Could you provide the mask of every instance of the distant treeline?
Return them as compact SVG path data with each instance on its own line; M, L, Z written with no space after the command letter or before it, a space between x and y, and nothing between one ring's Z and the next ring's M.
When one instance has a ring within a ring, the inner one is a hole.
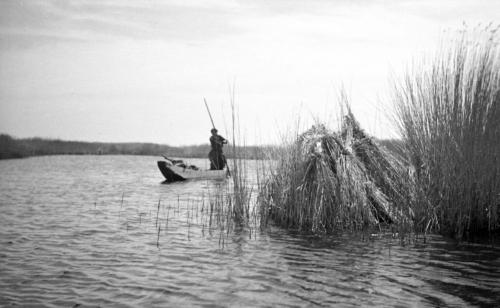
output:
M66 141L54 139L36 138L24 138L22 139L14 138L6 134L0 134L0 159L19 158L34 156L53 155L150 155L154 156L167 155L172 157L203 158L207 157L210 148L210 144L175 147L167 145L150 143L114 143L92 142ZM271 147L246 146L237 149L237 153L244 157L251 159L263 158L265 154ZM232 149L230 145L225 151L227 157L232 159Z
M199 158L203 158L207 157L210 150L210 144L175 147L163 144L145 143L115 143L93 142L65 141L56 139L34 138L28 138L18 139L6 134L0 134L0 159L20 158L33 156L56 155L146 155L157 156L166 155L172 157ZM270 146L245 146L236 148L236 153L245 158L254 159L270 158L276 147ZM393 152L399 153L400 140L379 140L378 142ZM225 150L225 155L229 158L233 158L234 154L230 145Z

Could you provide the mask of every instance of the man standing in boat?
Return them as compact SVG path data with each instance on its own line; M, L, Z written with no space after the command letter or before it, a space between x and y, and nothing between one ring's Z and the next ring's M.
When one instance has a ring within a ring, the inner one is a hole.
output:
M210 166L210 170L223 170L226 164L226 159L223 153L222 149L224 144L227 144L227 140L221 136L217 134L217 129L213 128L211 130L212 135L210 138L211 150L209 153Z

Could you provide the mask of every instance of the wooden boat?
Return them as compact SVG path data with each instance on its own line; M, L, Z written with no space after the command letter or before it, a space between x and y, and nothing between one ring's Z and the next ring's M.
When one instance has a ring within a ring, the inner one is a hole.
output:
M157 163L158 167L168 183L173 182L191 180L210 180L224 179L229 176L228 170L200 170L192 169L186 166L181 166L175 165L170 161L158 161Z

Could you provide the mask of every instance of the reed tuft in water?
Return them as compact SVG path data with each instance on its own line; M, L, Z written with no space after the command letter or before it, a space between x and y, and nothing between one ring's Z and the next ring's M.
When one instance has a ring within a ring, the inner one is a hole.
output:
M450 46L445 46L434 60L421 63L412 70L407 72L402 82L396 83L393 102L396 108L396 119L402 135L405 151L414 170L418 202L414 209L418 226L454 236L459 239L468 236L488 234L500 228L500 55L498 28L493 29L489 27L481 30L475 29L471 32L464 31Z
M234 85L230 92L231 117L232 121L232 155L233 157L231 166L232 192L231 204L233 211L233 217L238 224L247 224L250 217L250 204L252 191L248 182L247 183L248 173L246 162L247 158L247 151L245 150L245 146L237 143L242 140L239 125L239 115L235 101L235 94Z

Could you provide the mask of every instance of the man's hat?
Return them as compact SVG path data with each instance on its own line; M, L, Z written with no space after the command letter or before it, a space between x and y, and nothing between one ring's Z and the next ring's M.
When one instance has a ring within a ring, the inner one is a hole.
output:
M217 133L218 132L216 128L212 128L211 131L213 133Z

